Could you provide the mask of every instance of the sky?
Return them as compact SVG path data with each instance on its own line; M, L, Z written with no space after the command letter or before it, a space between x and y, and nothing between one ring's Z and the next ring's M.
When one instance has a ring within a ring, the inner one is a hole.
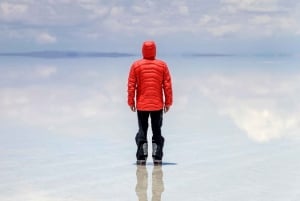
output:
M44 50L69 50L92 51L107 51L136 53L142 41L150 39L158 43L160 53L165 54L180 53L219 53L242 54L287 54L300 55L300 44L300 2L296 0L180 0L169 1L165 0L160 1L150 0L8 0L0 0L0 52L12 52Z

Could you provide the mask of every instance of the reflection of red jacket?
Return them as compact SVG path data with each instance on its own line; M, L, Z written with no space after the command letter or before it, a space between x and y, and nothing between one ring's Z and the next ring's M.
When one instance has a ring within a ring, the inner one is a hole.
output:
M131 67L128 79L128 106L136 106L137 110L146 111L154 111L163 109L164 106L172 106L172 88L171 77L166 63L163 61L155 59L156 53L156 47L154 41L146 41L143 45L142 51L143 55L143 59L138 60L133 63Z

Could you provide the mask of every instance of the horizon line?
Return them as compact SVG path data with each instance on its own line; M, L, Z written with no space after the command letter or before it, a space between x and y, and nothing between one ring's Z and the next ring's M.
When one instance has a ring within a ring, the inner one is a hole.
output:
M84 57L91 58L97 58L97 57L101 58L108 57L112 58L125 57L131 57L139 55L127 52L107 51L84 51L64 50L44 50L40 51L8 52L0 52L0 57L25 57L48 58L86 58ZM179 55L183 57L232 57L247 56L252 57L250 56L259 57L281 57L300 56L300 54L282 53L258 53L248 54L246 53L242 54L209 52L204 53L194 52L187 53L183 53L171 54L172 55Z

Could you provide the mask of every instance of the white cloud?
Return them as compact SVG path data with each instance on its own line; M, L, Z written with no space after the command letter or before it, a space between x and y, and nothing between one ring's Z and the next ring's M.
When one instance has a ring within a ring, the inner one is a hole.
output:
M201 16L201 17L199 21L199 24L202 25L209 25L219 23L221 23L221 20L218 18L220 17L208 15L205 15Z
M189 8L187 6L183 5L184 6L179 6L179 8L178 9L180 14L183 15L189 15Z
M282 138L289 138L298 137L300 132L300 107L298 103L300 99L300 74L281 71L264 71L255 69L251 70L238 70L225 73L219 71L195 73L187 78L178 77L174 86L176 96L175 99L174 110L178 110L178 113L183 113L188 114L184 117L191 123L188 128L192 128L194 124L199 124L199 116L210 116L215 112L222 117L230 121L253 141L262 143ZM223 126L224 120L218 123L219 128ZM207 123L219 120L213 119ZM211 108L206 110L208 104ZM270 66L275 66L273 62Z
M120 113L122 109L128 109L126 103L125 94L126 90L124 86L125 81L119 78L110 77L106 79L101 73L95 71L67 72L58 71L56 66L47 66L27 67L23 67L17 70L13 68L10 70L0 71L5 83L19 83L12 86L14 87L0 87L0 119L17 124L21 124L42 129L47 129L51 132L67 135L93 135L102 132L115 134L111 129L111 123L115 120L122 117ZM92 84L88 87L79 83L84 82L94 80L96 84ZM63 80L59 79L55 80L63 75ZM125 122L122 118L118 120ZM119 92L124 90L124 94Z
M282 17L277 20L279 27L283 29L283 30L287 30L292 31L294 32L296 29L300 27L300 22L294 19L295 18L287 17Z
M238 127L246 132L250 138L256 141L261 142L265 142L271 140L276 139L290 135L294 135L300 129L299 124L299 115L295 114L290 115L285 112L280 112L280 108L275 108L263 109L257 108L256 104L250 105L246 105L247 101L241 101L237 100L231 104L240 104L236 107L230 106L227 110L223 111L225 115L229 115L233 119L235 123Z
M208 28L208 31L214 35L215 36L219 37L224 36L230 34L234 34L238 32L239 32L239 31L241 27L239 24L226 24L228 25L224 25L216 26Z
M120 6L116 6L112 7L110 11L110 15L113 17L117 17L122 15L124 12L124 8Z
M282 137L290 136L298 134L300 129L300 108L294 101L300 98L297 94L299 94L299 81L300 75L294 75L287 80L285 75L273 75L261 73L254 74L238 73L239 74L229 76L221 75L204 78L203 82L199 83L201 93L215 102L217 105L221 114L230 117L233 121L241 130L245 131L250 138L259 142L263 142Z
M103 6L102 7L98 7L93 9L93 11L95 15L95 17L101 17L108 13L108 8Z
M267 24L271 22L272 20L272 18L268 15L260 15L258 16L254 16L250 21L250 23L256 24L260 24L264 25L262 24Z
M95 40L105 41L109 38L114 41L126 39L131 40L148 36L159 39L163 39L171 37L178 41L186 34L186 41L196 39L188 36L197 36L197 40L204 38L207 40L213 40L217 37L224 37L233 36L243 40L264 37L269 37L281 35L288 37L297 34L300 28L299 19L299 3L295 2L293 7L292 2L286 3L274 0L247 0L243 1L237 0L228 0L204 2L200 1L174 1L170 2L164 1L160 2L152 1L135 1L131 2L115 1L78 0L74 1L67 0L61 1L48 1L24 1L18 4L5 2L1 3L0 21L5 22L5 24L0 31L0 40L6 40L12 43L20 43L34 39L39 43L43 44L47 43L68 44L63 42L70 40L95 44ZM13 26L9 26L11 22Z
M133 11L139 14L143 14L147 12L147 9L144 7L137 5L133 5L132 8Z
M10 21L22 19L21 18L25 15L23 14L27 14L28 8L28 6L24 4L20 4L4 2L0 2L0 19L2 18L5 20Z
M82 92L83 89L64 87L54 88L56 87L25 87L27 88L11 89L1 89L0 102L1 113L0 118L11 120L31 126L41 128L50 128L56 132L65 134L84 135L84 131L89 131L91 135L101 129L105 129L99 125L101 125L117 113L116 108L111 107L112 101L112 97L93 91L86 92Z
M57 41L56 37L48 33L44 32L39 34L38 35L36 39L37 42L43 44L47 44L56 43Z
M233 13L240 11L263 12L274 12L279 11L279 9L278 0L242 0L244 1L238 0L221 0L222 3L226 5L225 8L226 9L230 12Z
M282 33L295 33L296 35L298 27L300 27L300 23L297 21L292 17L284 17L280 16L272 17L269 15L256 15L258 16L253 16L249 21L251 26L253 30L261 30L255 35L263 35L263 33L268 33L266 34L270 36L275 35L279 35Z
M93 19L100 18L101 18L106 15L109 11L109 7L106 5L98 5L98 1L79 1L79 6L85 10L89 11L88 16Z
M37 68L35 73L33 73L37 75L37 77L39 77L46 78L51 76L55 74L57 72L57 68L52 66L42 66Z
M1 71L0 72L0 78L1 80L5 80L9 82L15 82L15 80L22 81L27 81L34 80L38 79L41 80L45 78L48 78L56 74L57 72L57 68L56 66L46 65L36 65L28 66L24 65L22 69L20 69L17 71L12 67L13 68L4 69Z

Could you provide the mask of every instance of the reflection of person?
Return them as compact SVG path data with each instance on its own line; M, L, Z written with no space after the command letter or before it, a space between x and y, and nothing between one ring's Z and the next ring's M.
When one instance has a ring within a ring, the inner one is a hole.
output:
M160 166L154 166L152 173L152 201L160 201L161 199L162 192L164 191L163 174L162 167Z
M147 170L145 166L137 166L136 174L137 182L135 190L138 197L139 201L147 201L147 197L148 179L148 174Z
M137 182L135 190L138 197L139 201L146 201L148 200L147 196L148 178L148 174L147 170L145 166L137 166L136 176L137 180ZM164 190L163 176L162 167L160 166L154 166L152 173L152 201L161 201L161 197Z
M163 155L164 138L161 133L161 129L163 118L163 109L166 113L172 104L172 89L171 78L167 64L164 61L156 59L156 44L152 41L144 41L142 49L143 58L134 62L131 67L128 79L128 104L132 111L137 111L139 129L135 138L137 146L137 151L136 155L137 159L137 164L145 164L148 156L148 144L147 140L148 120L150 115L153 136L152 137L152 156L155 164L161 164Z

